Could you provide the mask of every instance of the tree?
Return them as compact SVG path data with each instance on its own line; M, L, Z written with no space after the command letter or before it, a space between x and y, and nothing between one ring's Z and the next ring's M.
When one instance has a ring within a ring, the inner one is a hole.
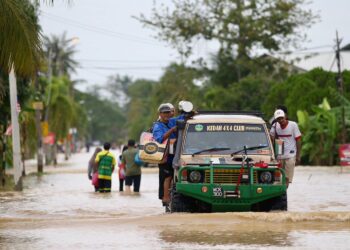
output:
M72 99L69 95L69 84L70 84L69 80L65 77L58 78L54 77L50 85L51 90L51 96L48 104L49 114L49 125L50 131L55 133L57 140L66 138L67 135L74 119L74 104Z
M138 140L142 131L144 131L150 127L155 118L156 113L153 109L152 100L152 93L154 92L154 88L157 87L157 82L146 80L139 79L141 80L136 80L133 84L129 86L128 91L130 100L126 106L126 117L127 119L126 126L128 129L128 137L133 139Z
M154 28L158 31L158 38L169 43L178 50L181 55L188 57L192 52L194 45L199 40L205 40L214 42L219 44L218 58L236 58L235 62L238 75L246 68L249 61L254 55L253 53L255 49L265 50L269 52L278 51L285 47L292 45L297 45L300 40L304 38L303 28L308 27L313 24L317 17L309 10L305 10L303 7L305 0L213 0L173 0L174 8L171 10L163 6L159 7L155 6L150 17L146 17L142 15L138 18L144 25Z
M117 102L120 106L124 106L129 100L128 99L128 90L129 86L133 83L132 79L128 76L124 76L117 75L113 76L109 76L108 78L107 85L107 89L113 100L113 101Z
M331 109L331 108L326 98L324 98L322 103L318 106L314 106L312 107L314 114L310 116L306 111L299 111L297 112L299 124L302 132L304 134L303 139L302 156L307 158L308 164L321 165L334 165L334 156L337 155L336 140L340 132L340 128L339 124L340 118L335 109Z
M334 94L337 90L335 81L336 77L336 73L328 72L318 68L317 68L308 72L291 76L283 82L273 84L265 97L262 105L262 109L265 114L272 114L276 106L280 104L285 104L288 108L288 115L291 120L295 120L297 111L300 110L304 110L311 114L313 113L312 106L322 102L323 98L327 98L327 99L332 107L341 106L340 98ZM343 71L344 79L345 93L345 98L349 99L350 95L348 91L350 88L350 71Z
M77 91L75 98L80 105L87 117L87 133L89 137L87 141L113 142L117 142L124 141L126 137L125 124L125 113L121 109L116 102L113 102L104 98L100 96L98 90L102 88L94 87L86 93L84 93Z
M200 92L200 88L195 84L196 80L201 79L202 76L200 72L194 68L187 67L183 64L178 64L172 63L166 68L164 73L160 79L158 84L153 93L153 107L155 111L156 111L160 103L169 102L175 104L182 100L189 100L194 103L197 107L201 104Z
M75 38L69 39L66 38L66 33L64 33L60 36L52 35L50 38L45 36L44 40L45 54L48 61L48 66L51 67L51 72L53 76L61 76L65 75L70 76L70 74L76 72L76 67L78 66L78 62L73 59L74 54L76 53L75 46L71 41Z
M37 12L37 6L32 4L31 1L25 0L0 0L0 28L1 32L0 37L0 68L2 68L3 72L9 72L13 64L15 67L15 71L18 76L34 76L36 71L39 67L41 55L41 38L40 27L38 23Z
M5 136L5 132L11 123L10 120L10 114L11 116L10 107L9 78L7 72L3 72L0 68L0 80L2 88L0 103L0 159L0 184L4 186L5 184L5 168L6 164L12 167L12 151L11 147L12 143L12 139ZM29 79L21 78L20 76L17 80L19 86L22 86L18 90L18 101L22 108L22 113L24 111L26 103L31 95L31 87ZM20 121L25 122L29 119L25 119L25 117L28 114L22 115L21 113L20 117Z

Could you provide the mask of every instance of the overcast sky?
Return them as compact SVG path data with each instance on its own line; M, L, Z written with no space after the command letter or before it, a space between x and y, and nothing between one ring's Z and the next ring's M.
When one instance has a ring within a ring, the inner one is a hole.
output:
M79 38L76 48L78 52L75 58L80 64L82 68L72 78L77 79L85 79L89 84L80 84L79 88L84 89L91 84L104 84L108 76L113 74L128 75L134 79L144 78L157 80L162 74L165 67L172 61L179 61L179 57L176 51L168 46L165 42L161 42L153 38L155 31L145 27L131 16L138 16L142 13L149 14L153 5L153 0L74 0L68 7L66 1L56 1L54 6L42 5L40 20L44 35L59 35L66 31L68 39L75 37ZM313 26L307 33L310 42L304 45L308 48L334 44L335 30L338 30L339 34L343 39L343 45L350 43L349 20L350 0L314 0L310 6L321 15L321 21ZM204 56L214 51L204 43L196 46L195 55ZM329 55L323 55L323 63L331 64L333 56ZM157 0L166 4L170 4L172 0ZM331 47L321 49L331 51Z

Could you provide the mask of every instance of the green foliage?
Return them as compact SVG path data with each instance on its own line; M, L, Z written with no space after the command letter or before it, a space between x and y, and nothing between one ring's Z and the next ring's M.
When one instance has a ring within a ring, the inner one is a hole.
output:
M21 145L22 155L23 159L33 158L37 148L37 142L35 118L35 111L27 108L28 107L22 107L22 111L20 114L19 119L20 125ZM30 105L30 100L26 104Z
M150 128L153 122L158 119L158 114L157 109L160 103L170 102L175 105L181 100L191 100L197 108L204 104L203 100L201 88L194 83L201 77L201 73L197 70L183 65L171 64L167 68L160 80L156 82L142 79L133 81L127 76L122 77L118 75L110 78L107 86L109 93L113 95L113 100L122 99L119 103L124 104L123 109L126 117L121 117L119 124L126 123L122 126L125 130L118 134L123 136L125 141L127 137L138 140L141 132ZM98 124L93 125L98 127ZM119 105L113 104L117 107ZM125 118L127 122L125 123Z
M212 57L213 64L213 68L209 70L208 68L206 71L208 76L210 76L210 82L212 86L221 86L225 88L229 86L233 83L238 81L242 78L248 75L251 71L251 65L248 65L249 60L245 60L245 64L242 63L242 60L238 60L228 53L228 55L221 51L217 55Z
M124 141L125 135L126 133L124 128L125 124L125 118L124 114L121 110L117 103L104 99L99 96L98 91L93 90L88 93L84 93L77 91L75 97L77 101L80 105L87 117L87 125L86 132L88 141L95 141L106 142L104 141L115 142Z
M48 117L49 127L50 131L55 133L57 139L64 139L67 135L72 124L74 119L74 103L72 99L69 95L70 83L68 78L64 77L58 78L54 77L51 82L47 87L46 100L50 95L50 98L47 106L45 112L49 112Z
M296 119L297 110L304 110L309 113L313 113L312 106L322 102L323 98L327 98L331 106L335 107L340 105L340 100L334 93L338 91L336 85L335 79L336 75L335 73L327 72L320 69L315 69L306 73L291 76L285 82L274 84L271 88L262 106L264 113L268 114L272 114L275 108L279 104L285 104L288 108L288 115L291 120ZM344 81L345 89L350 89L350 81ZM349 79L348 77L350 73L348 70L343 73L345 79ZM349 98L350 94L349 92L345 92L345 98Z
M78 137L81 139L86 138L88 135L87 131L88 129L88 118L85 109L78 103L74 101L73 104L73 117L71 127L77 128L78 133Z
M261 110L261 106L262 102L269 93L272 85L273 87L275 83L270 79L262 75L260 76L250 76L245 78L238 82L234 82L227 87L215 86L206 88L204 98L205 105L205 109L211 110L242 111L257 111Z
M337 136L340 132L340 128L339 124L340 118L335 111L330 106L326 98L324 98L322 103L318 106L314 106L312 107L314 114L310 116L307 111L297 111L299 125L303 135L303 139L302 156L308 156L307 163L311 164L320 165L333 165L336 154L337 156L336 141Z
M169 8L163 6L159 7L155 5L151 16L147 18L142 14L138 19L147 26L158 29L158 38L168 42L173 46L183 55L188 56L190 55L197 40L207 40L217 42L220 46L221 53L243 60L251 56L251 51L256 48L260 48L270 51L279 51L285 44L292 45L304 38L301 28L308 27L314 23L316 17L311 11L304 8L305 0L252 0L248 1L238 0L174 0L174 9L170 10Z
M128 100L128 95L129 95L128 91L129 87L133 82L131 78L127 76L122 77L118 75L114 75L116 76L111 76L108 78L107 85L107 89L112 98L111 99L115 102L119 103L122 107Z
M236 110L245 110L249 111L256 110L261 110L261 103L268 94L270 89L270 86L274 84L270 79L263 77L255 77L251 76L243 79L239 83L231 85L230 92L234 94L232 94L232 98L231 100L235 111Z
M36 71L39 67L41 55L40 28L35 7L29 0L0 0L0 31L1 29L0 38L0 66L4 72L9 72L12 64L14 64L16 73L19 76L34 76Z
M204 99L204 109L207 110L222 110L227 111L232 110L233 106L231 101L232 93L228 92L226 88L219 86L214 86L216 87L207 88L205 92Z
M76 72L76 68L79 64L73 59L73 55L76 53L75 44L71 41L75 38L67 39L66 37L66 33L64 33L60 36L53 35L50 37L44 37L44 41L45 55L46 56L49 69L53 76L61 76L65 75L69 76L72 73Z
M201 102L200 95L200 88L194 82L200 78L201 78L201 74L195 69L187 67L184 65L172 64L166 68L164 73L159 82L154 90L153 95L153 110L156 111L160 103L169 102L175 104L182 100L190 100L197 106Z
M152 81L142 80L136 80L130 87L129 85L128 91L130 100L126 107L126 114L127 122L126 126L128 129L128 138L138 140L141 132L149 128L154 120L155 112L150 112L152 105L152 101L151 97L153 92L153 88L155 87L156 83Z

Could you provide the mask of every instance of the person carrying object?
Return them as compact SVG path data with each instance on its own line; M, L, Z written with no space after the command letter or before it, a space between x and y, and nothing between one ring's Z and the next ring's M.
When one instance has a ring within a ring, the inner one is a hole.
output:
M98 171L99 192L103 193L107 192L111 192L112 174L113 173L115 164L116 164L116 160L113 154L109 151L111 146L111 144L107 142L103 145L104 150L98 153L95 159L95 163Z
M99 147L97 147L94 152L88 163L88 176L89 180L91 180L93 179L93 175L96 174L97 170L94 166L95 166L95 159L98 153L102 151L103 150ZM98 190L98 181L95 182L97 183L93 183L93 184L95 188L95 192L99 191Z
M169 139L177 139L176 129L177 130L176 124L177 120L185 120L184 114L177 117L172 117L172 108L169 104L165 103L158 106L159 120L154 123L153 130L153 137L158 143L162 143ZM175 149L173 149L169 154L165 163L158 164L159 170L159 182L158 197L162 200L163 206L167 206L170 200L170 189L174 172L172 165Z
M297 123L286 119L286 115L284 111L279 109L274 112L274 118L277 122L271 127L270 134L272 140L279 139L283 140L284 144L284 150L283 155L278 156L278 159L282 164L283 169L285 169L287 186L293 181L294 171L295 165L300 163L301 157L301 134Z
M131 139L128 142L128 148L122 154L122 163L125 164L126 173L125 182L125 189L126 193L130 193L131 191L131 187L133 184L133 191L137 193L140 191L141 175L141 167L136 164L135 161L135 157L137 153L138 155L138 150L135 146L135 141Z

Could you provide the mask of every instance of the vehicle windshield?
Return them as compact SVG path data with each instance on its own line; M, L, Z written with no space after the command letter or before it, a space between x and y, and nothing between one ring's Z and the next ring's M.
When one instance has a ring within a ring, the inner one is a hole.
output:
M182 154L211 154L215 152L215 154L226 155L224 154L230 155L233 151L241 150L244 146L249 147L255 147L259 145L266 145L266 148L258 148L253 150L249 150L248 154L270 154L268 137L262 124L243 124L221 123L209 123L207 124L189 124L186 133L183 151Z

